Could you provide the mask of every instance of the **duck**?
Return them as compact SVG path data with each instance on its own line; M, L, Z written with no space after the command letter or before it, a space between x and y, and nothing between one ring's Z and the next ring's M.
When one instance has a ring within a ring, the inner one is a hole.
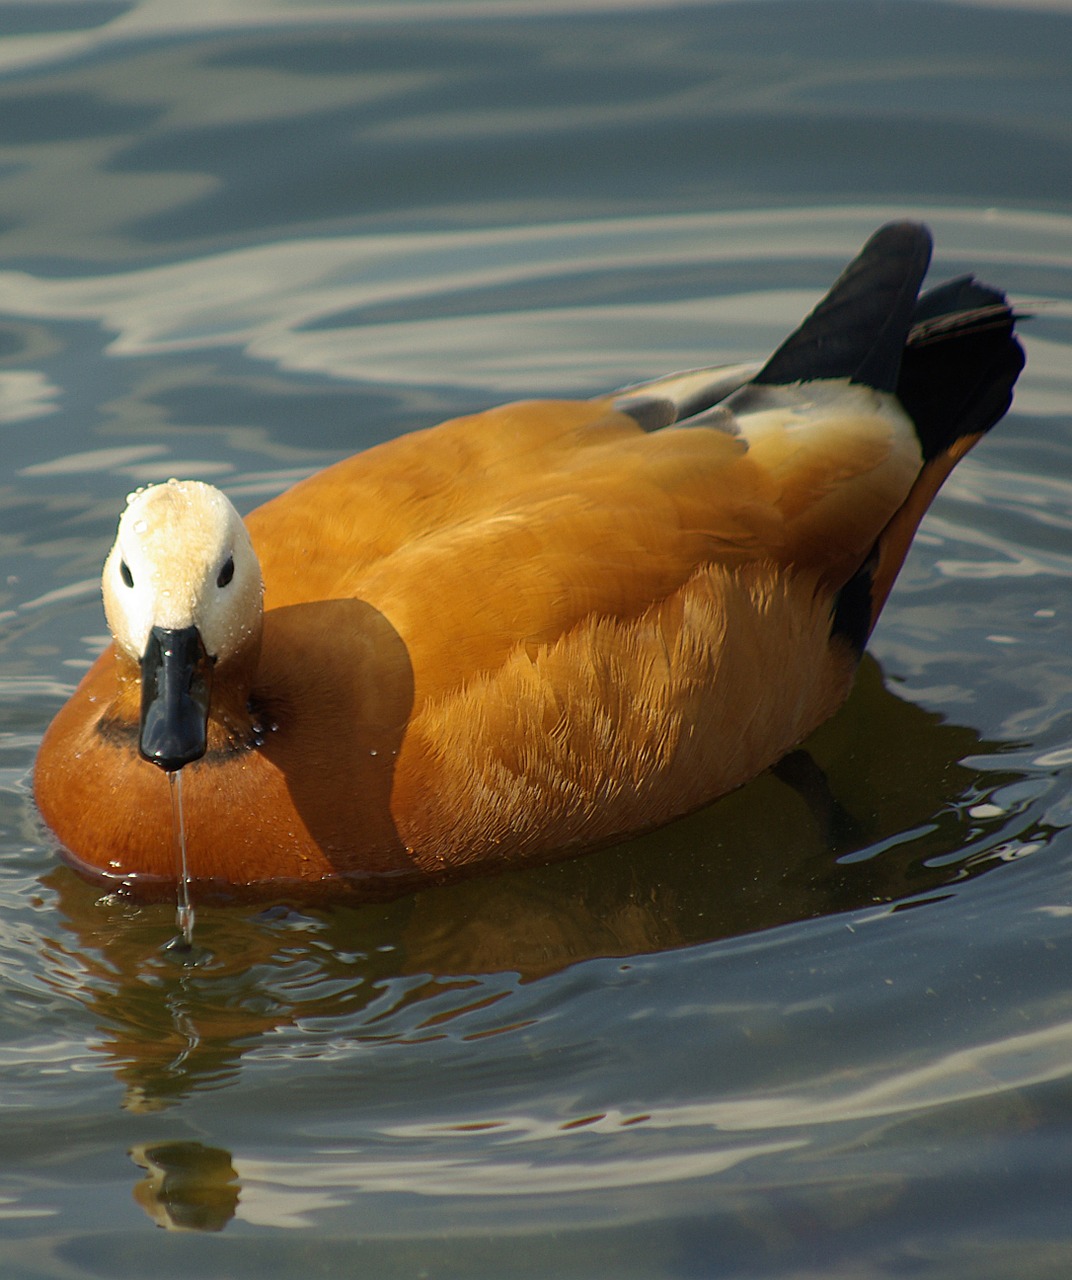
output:
M846 700L860 659L922 518L951 469L1007 411L1024 358L1007 296L968 274L921 293L933 246L927 226L904 220L877 229L810 314L765 361L685 371L595 397L514 402L381 443L313 474L242 518L221 490L198 480L168 480L130 494L102 574L103 603L112 639L45 732L33 771L36 803L65 860L88 879L139 898L163 898L175 889L174 824L168 785L180 777L190 885L201 898L267 897L309 901L391 896L455 877L574 856L659 827L737 788L786 757Z

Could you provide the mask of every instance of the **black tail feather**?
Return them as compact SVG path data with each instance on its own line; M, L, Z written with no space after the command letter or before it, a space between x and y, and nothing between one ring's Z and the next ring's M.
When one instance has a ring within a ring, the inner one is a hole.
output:
M962 437L980 435L996 423L1009 408L1016 380L1024 364L1023 350L1014 333L1015 317L1004 294L969 277L961 277L924 294L915 310L896 388L897 396L915 424L925 461L937 457Z
M909 497L885 528L867 562L845 583L836 600L830 631L861 653L910 545L918 523L951 470L971 445L1003 416L1011 402L1014 385L1024 364L1024 353L1014 331L1016 318L1004 294L969 277L960 277L922 295L914 309L896 384L896 394L913 422L924 462Z
M915 222L890 223L877 231L841 275L823 300L771 357L753 381L760 385L783 385L801 381L845 377L883 391L893 391L897 388L902 354L917 303L918 292L929 263L932 241L927 228Z

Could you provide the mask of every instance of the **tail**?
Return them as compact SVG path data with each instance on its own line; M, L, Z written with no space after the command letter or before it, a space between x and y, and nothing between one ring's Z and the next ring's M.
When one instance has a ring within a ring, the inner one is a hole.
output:
M879 537L871 562L867 635L872 630L901 567L920 522L950 472L984 434L1002 418L1011 404L1014 386L1026 359L1014 332L1015 316L1002 292L964 276L923 295L915 307L895 391L915 427L925 462L906 500Z
M814 310L757 371L748 366L694 371L622 391L613 402L650 431L674 422L731 427L733 414L762 407L776 390L826 379L845 379L897 397L913 423L922 456L922 467L905 501L881 532L866 562L844 583L835 602L831 630L862 652L901 567L917 527L951 469L1006 412L1025 357L1014 332L1015 316L1002 292L964 276L918 296L931 257L932 237L924 225L907 221L887 224L873 235Z
M1004 294L966 275L916 297L931 256L931 235L923 225L907 222L889 224L875 233L818 306L772 356L753 381L753 385L781 385L820 378L844 378L895 394L914 424L924 463L905 501L881 533L868 560L843 587L835 603L832 628L862 652L903 563L919 523L954 466L1008 410L1025 355L1014 333L1015 317Z

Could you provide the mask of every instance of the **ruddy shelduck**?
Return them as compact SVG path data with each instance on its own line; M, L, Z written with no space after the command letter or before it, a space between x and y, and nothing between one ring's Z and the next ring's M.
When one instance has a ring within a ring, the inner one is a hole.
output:
M142 895L159 896L175 889L169 774L181 769L190 879L195 893L321 898L389 894L455 875L572 855L660 825L737 787L778 761L838 708L921 518L950 469L1006 411L1023 358L1005 295L964 276L919 297L932 243L924 226L902 222L879 229L808 318L764 364L695 370L592 399L513 403L387 442L322 470L241 519L225 495L206 483L169 481L131 494L103 573L104 606L113 639L44 735L34 781L38 806L77 870Z

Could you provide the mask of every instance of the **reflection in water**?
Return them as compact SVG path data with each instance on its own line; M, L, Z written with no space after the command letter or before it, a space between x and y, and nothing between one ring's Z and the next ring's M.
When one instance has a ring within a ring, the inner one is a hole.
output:
M480 1036L518 1029L509 996L522 983L598 957L628 957L707 942L829 914L948 893L952 884L1008 855L1008 813L985 798L1012 779L1011 772L980 774L959 761L999 754L1002 748L892 695L883 685L877 664L867 659L848 705L808 743L808 757L659 832L568 863L519 871L424 892L396 902L298 914L283 904L261 911L204 908L199 913L200 964L183 966L160 950L169 933L170 911L107 900L63 867L49 875L73 938L70 950L56 948L50 963L59 970L80 969L79 988L101 1031L99 1047L127 1088L127 1108L148 1111L234 1076L244 1054L267 1034L298 1024L335 1027L351 1041L372 1044L445 1038L474 1010L484 1011Z
M156 1144L144 1144L132 1149L130 1155L135 1164L146 1171L146 1178L135 1187L134 1199L161 1228L178 1231L219 1231L232 1219L239 1197L239 1186L229 1153L197 1142L169 1142Z
M1069 1079L1072 1021L1067 1016L1037 1031L1001 1036L944 1054L932 1048L918 1065L881 1059L877 1074L855 1081L840 1068L828 1074L803 1072L791 1088L652 1107L641 1113L612 1110L564 1122L517 1112L501 1118L381 1126L372 1140L340 1138L303 1153L249 1158L187 1140L141 1145L129 1154L147 1176L134 1189L134 1198L157 1224L170 1230L220 1231L234 1217L273 1227L312 1227L317 1212L353 1202L356 1195L400 1193L433 1199L558 1197L617 1188L637 1190L722 1175L754 1160L815 1146L817 1132L833 1126L864 1147L900 1127L933 1126L933 1134L953 1137L971 1127L970 1106L978 1104L1009 1127L1028 1128L1034 1121L1023 1092L1036 1085ZM387 1152L375 1138L393 1140Z

